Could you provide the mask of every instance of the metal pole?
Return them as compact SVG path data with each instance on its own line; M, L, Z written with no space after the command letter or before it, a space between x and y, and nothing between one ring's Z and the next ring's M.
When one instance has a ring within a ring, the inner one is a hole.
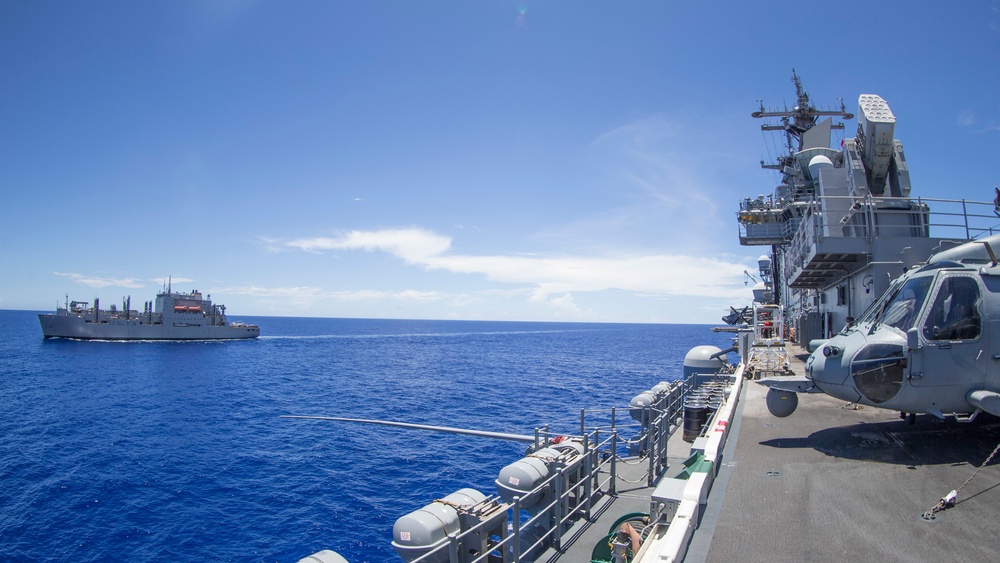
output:
M458 539L457 534L453 533L448 534L449 546L449 561L452 563L459 563L458 553L459 553L458 543Z
M499 531L502 559L502 563L511 563L511 556L510 543L507 541L510 536L509 529L505 521L503 526L501 524ZM487 561L490 561L489 556L487 553Z
M665 413L661 418L658 433L659 431L659 439L657 463L657 475L661 474L667 463L667 454L666 456L669 433L669 417Z
M600 487L599 478L600 473L599 468L601 464L600 455L600 445L601 443L599 435L600 429L595 427L594 436L593 447L591 455L592 457L592 463L593 481L592 490Z
M645 438L646 440L646 451L648 458L647 486L651 486L653 481L654 464L656 455L654 451L654 436L655 426L654 421L650 421ZM648 412L649 416L652 416L652 412Z
M612 411L612 424L611 447L611 463L610 474L609 495L616 495L616 471L617 449L617 443L618 433L615 424L615 409L613 406Z
M560 468L557 472L555 486L556 501L553 510L555 534L552 539L555 550L561 550L561 538L563 530L562 522L563 516L566 512L565 507L565 498L566 486L565 468Z
M514 538L512 543L513 553L513 559L515 562L519 562L521 557L520 536L521 537L521 496L514 496L513 501L513 534Z
M964 218L966 234L966 239L970 239L971 237L969 233L969 222L966 203L966 199L962 199L963 216Z
M585 410L581 408L581 434L583 442L583 475L584 515L585 519L590 520L592 482L590 477L594 467L591 459L589 443L589 438L585 430L584 418L585 416Z

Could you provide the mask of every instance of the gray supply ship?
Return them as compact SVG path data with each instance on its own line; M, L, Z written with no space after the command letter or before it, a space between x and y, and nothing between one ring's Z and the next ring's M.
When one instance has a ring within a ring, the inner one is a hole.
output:
M582 410L579 421L565 421L568 437L542 428L523 436L386 421L307 416L290 417L371 423L528 442L527 455L499 471L494 494L465 487L398 518L391 542L402 559L411 562L544 561L548 562L803 561L842 559L993 561L998 549L994 517L1000 502L1000 422L1000 230L1000 190L993 202L912 198L902 144L894 138L895 118L884 99L867 93L860 96L856 134L831 147L831 133L855 117L844 108L816 109L793 71L797 102L793 109L758 109L752 117L778 120L761 128L781 134L788 153L763 166L781 176L773 194L744 198L737 213L741 245L766 247L755 273L746 272L756 283L752 305L732 308L717 331L733 334L733 348L694 347L684 359L684 374L673 374L616 411ZM299 562L343 563L337 552L323 550ZM961 312L955 329L944 320ZM796 415L799 394L809 394Z
M101 310L99 299L95 299L93 307L89 307L89 302L67 301L64 307L57 307L56 312L39 314L39 320L45 338L57 338L112 340L209 340L257 338L261 332L257 325L228 321L225 305L213 305L210 296L205 297L195 289L189 293L175 292L169 287L157 294L155 301L145 302L142 312L131 309L130 297L124 300L120 310L113 304L109 309Z

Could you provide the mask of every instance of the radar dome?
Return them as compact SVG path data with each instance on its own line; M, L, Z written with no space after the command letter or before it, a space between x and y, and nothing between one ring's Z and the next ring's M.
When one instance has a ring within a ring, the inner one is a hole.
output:
M722 352L718 347L709 345L701 345L693 348L687 353L684 359L684 364L683 372L685 378L696 373L703 373L714 372L727 363L724 355L718 356L714 358L712 356Z
M815 155L809 162L808 167L810 175L814 181L818 181L820 172L821 169L834 167L832 161L827 157L823 155Z

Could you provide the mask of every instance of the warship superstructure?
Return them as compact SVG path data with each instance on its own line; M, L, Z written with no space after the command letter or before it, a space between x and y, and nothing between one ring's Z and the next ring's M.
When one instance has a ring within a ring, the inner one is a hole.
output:
M260 326L239 322L229 322L225 306L213 304L210 296L203 296L197 289L188 293L172 291L172 286L157 294L155 301L145 301L142 312L132 309L130 297L123 300L122 309L113 304L107 309L100 309L100 299L95 299L93 307L89 307L89 302L67 300L63 307L57 307L55 313L38 314L44 338L60 338L107 340L212 340L257 338L260 334Z
M782 308L789 332L797 334L800 343L832 336L861 314L886 291L893 280L943 246L969 240L989 233L997 218L992 209L961 200L934 200L911 197L910 175L902 143L894 138L896 119L887 102L875 94L859 95L856 136L843 138L838 148L831 148L831 132L844 130L843 122L833 122L833 118L853 119L846 109L817 110L793 70L797 101L792 109L765 109L763 102L753 118L780 120L762 125L762 130L783 133L787 154L779 155L774 162L760 162L763 168L776 171L780 179L772 194L744 198L738 212L741 245L769 247L770 271L774 289L773 302Z

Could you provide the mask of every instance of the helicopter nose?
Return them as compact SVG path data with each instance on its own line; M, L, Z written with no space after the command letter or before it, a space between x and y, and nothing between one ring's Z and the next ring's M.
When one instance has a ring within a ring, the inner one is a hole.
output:
M851 375L853 383L858 392L875 404L880 404L890 400L896 396L902 387L906 363L904 344L900 342L893 341L889 342L872 342L859 349L852 359L851 366Z
M844 343L838 342L839 338L833 338L812 353L806 363L806 377L813 380L821 388L823 384L832 385L843 385L850 373L849 357L845 356L844 352L845 348Z
M866 336L859 331L848 335L840 335L830 340L812 354L806 364L806 376L814 381L817 387L830 395L850 401L857 401L864 397L876 405L893 399L901 388L905 363L904 342L893 334L878 332L874 338Z

